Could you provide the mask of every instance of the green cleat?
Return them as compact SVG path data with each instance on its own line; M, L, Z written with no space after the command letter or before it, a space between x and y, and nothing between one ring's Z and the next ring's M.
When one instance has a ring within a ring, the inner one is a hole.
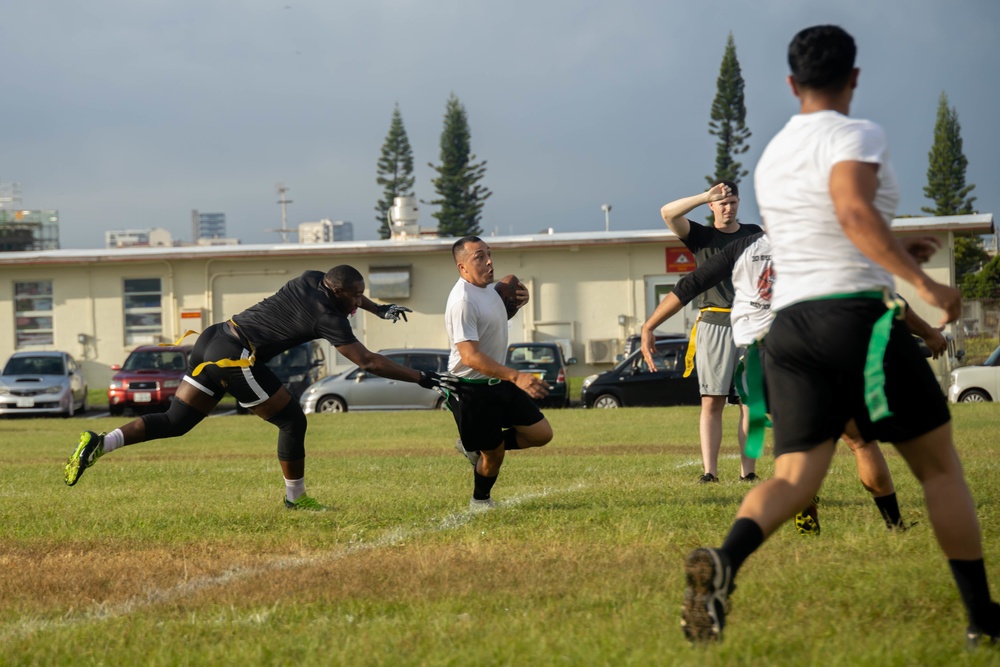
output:
M294 501L289 501L286 497L284 501L286 508L292 510L301 510L319 512L323 512L329 509L327 506L321 504L310 496L304 494Z
M64 475L65 483L69 486L75 485L85 469L91 467L104 453L104 433L100 434L85 430L80 436L79 442L74 452L65 466Z

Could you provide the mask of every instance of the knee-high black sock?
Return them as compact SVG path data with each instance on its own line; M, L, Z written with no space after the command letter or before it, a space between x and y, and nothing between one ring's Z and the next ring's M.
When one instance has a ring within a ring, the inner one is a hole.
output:
M888 495L874 498L874 501L887 525L889 529L904 527L899 508L896 494L895 492Z
M1000 634L1000 619L992 618L991 605L991 598L983 559L971 560L959 560L949 559L949 564L968 615L970 626L979 631L985 632L993 636Z
M474 471L474 487L473 498L477 500L484 500L490 498L490 493L492 488L497 480L497 476L489 477L483 476L478 471Z
M744 562L764 541L764 535L760 526L750 518L740 518L735 521L720 550L726 555L732 568L733 577Z

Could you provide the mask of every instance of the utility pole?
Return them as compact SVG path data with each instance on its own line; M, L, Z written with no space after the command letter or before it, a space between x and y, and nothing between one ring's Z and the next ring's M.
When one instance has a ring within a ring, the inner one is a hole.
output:
M287 228L287 212L286 205L294 202L290 199L286 199L285 194L289 189L281 183L277 183L277 191L279 195L279 199L277 203L281 204L281 217L282 225L280 229L267 230L282 234L282 243L287 243L287 234L292 231Z
M610 228L610 212L613 207L609 204L602 204L601 208L605 215L605 233L609 232Z

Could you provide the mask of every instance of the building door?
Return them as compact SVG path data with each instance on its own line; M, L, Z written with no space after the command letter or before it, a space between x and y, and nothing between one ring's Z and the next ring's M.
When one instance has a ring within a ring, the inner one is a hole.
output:
M665 296L671 292L682 275L663 275L661 276L646 276L645 281L645 315L644 320L650 316ZM698 313L694 301L680 312L669 319L655 330L659 333L689 333Z

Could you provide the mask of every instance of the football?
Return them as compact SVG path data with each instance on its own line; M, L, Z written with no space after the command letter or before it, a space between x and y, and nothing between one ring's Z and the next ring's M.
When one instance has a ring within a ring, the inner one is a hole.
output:
M509 319L515 315L518 309L518 304L515 292L520 281L515 275L510 274L497 281L494 286L504 303L508 318Z

